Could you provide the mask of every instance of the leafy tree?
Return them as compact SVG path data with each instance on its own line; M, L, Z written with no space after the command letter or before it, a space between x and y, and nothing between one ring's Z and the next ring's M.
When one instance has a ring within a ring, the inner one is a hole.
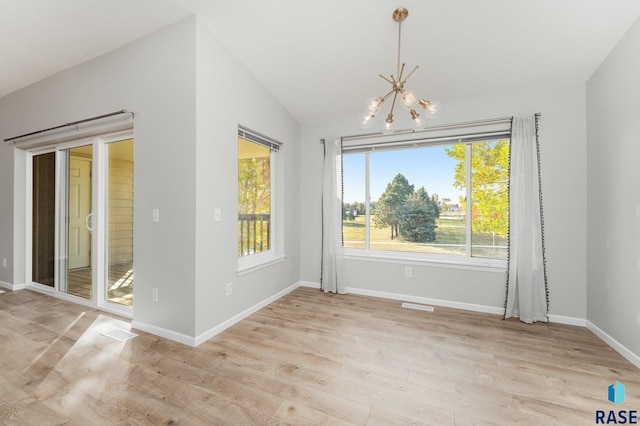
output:
M446 197L442 199L439 211L448 211L452 209L452 206L451 199Z
M435 240L437 226L435 221L436 215L436 207L422 186L414 195L407 198L400 210L400 234L405 240L413 242L431 242Z
M399 235L399 228L401 208L408 196L412 195L414 191L414 186L409 184L408 180L401 174L397 174L387 186L385 190L377 202L373 218L375 225L379 228L390 227L391 231L391 240Z
M270 157L254 157L241 159L238 162L239 208L239 212L244 214L263 213L270 213Z
M347 219L350 211L351 211L351 204L349 203L343 203L342 214L342 219L343 221Z
M471 187L471 197L472 201L471 210L471 224L473 233L493 233L506 237L508 230L508 186L509 140L500 140L472 144L471 173L472 178ZM458 144L446 149L447 154L458 161L454 171L454 187L462 190L466 189L466 145ZM466 208L466 197L460 197L460 202L464 211Z
M343 203L342 218L342 220L355 220L356 216L359 214L358 211L358 207L360 204L364 205L363 203L355 202L353 203Z

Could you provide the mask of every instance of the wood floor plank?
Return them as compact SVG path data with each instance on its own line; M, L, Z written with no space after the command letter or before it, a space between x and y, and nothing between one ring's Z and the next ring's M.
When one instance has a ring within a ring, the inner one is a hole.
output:
M607 399L607 386L617 380L626 384L625 409L640 409L640 371L585 328L554 324L528 325L494 315L436 307L433 313L401 308L400 302L363 296L325 294L315 289L299 288L194 349L138 330L139 337L121 343L100 334L110 328L130 329L129 320L27 290L0 294L0 424L101 424L278 425L383 425L434 424L438 425L593 424L595 410L614 407Z
M290 401L285 401L277 411L275 414L278 419L280 419L282 424L297 425L309 425L344 426L353 424L334 417L329 414L304 405L297 404Z
M28 398L15 403L4 405L0 405L0 423L4 425L62 425L68 422L69 418L56 412L34 398Z

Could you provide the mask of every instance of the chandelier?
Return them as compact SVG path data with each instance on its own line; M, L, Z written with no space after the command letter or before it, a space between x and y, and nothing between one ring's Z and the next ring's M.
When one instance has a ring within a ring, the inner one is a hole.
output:
M440 102L433 100L418 99L414 93L405 89L405 83L414 72L418 69L417 65L404 77L405 63L400 64L401 39L402 23L408 16L408 10L405 8L398 8L393 13L392 17L394 21L398 23L398 46L396 78L392 73L389 78L381 74L379 76L391 85L391 90L383 96L370 98L366 103L366 111L361 117L361 127L365 129L371 127L374 123L376 115L384 103L393 95L392 103L383 128L383 133L387 134L393 132L394 109L396 105L397 98L400 96L401 106L409 111L412 121L412 126L415 130L424 126L423 117L414 109L420 106L424 109L424 116L431 118L437 116L441 108Z

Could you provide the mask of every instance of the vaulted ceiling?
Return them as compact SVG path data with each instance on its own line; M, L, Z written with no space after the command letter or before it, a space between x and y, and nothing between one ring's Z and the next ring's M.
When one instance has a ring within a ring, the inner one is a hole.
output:
M449 101L522 86L586 81L640 14L640 0L393 0L74 0L0 0L0 97L57 72L98 56L195 13L301 124L320 121L332 116L361 112L366 98L384 93L388 85L378 75L396 73L397 25L391 18L392 11L401 5L409 10L409 16L403 25L402 60L410 67L421 65L409 81L409 86L422 97Z

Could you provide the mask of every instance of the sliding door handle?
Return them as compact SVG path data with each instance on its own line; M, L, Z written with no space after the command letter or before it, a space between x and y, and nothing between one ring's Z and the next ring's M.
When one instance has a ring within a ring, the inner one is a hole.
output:
M85 221L86 228L90 231L88 232L93 232L92 220L93 214L92 212L86 216Z

